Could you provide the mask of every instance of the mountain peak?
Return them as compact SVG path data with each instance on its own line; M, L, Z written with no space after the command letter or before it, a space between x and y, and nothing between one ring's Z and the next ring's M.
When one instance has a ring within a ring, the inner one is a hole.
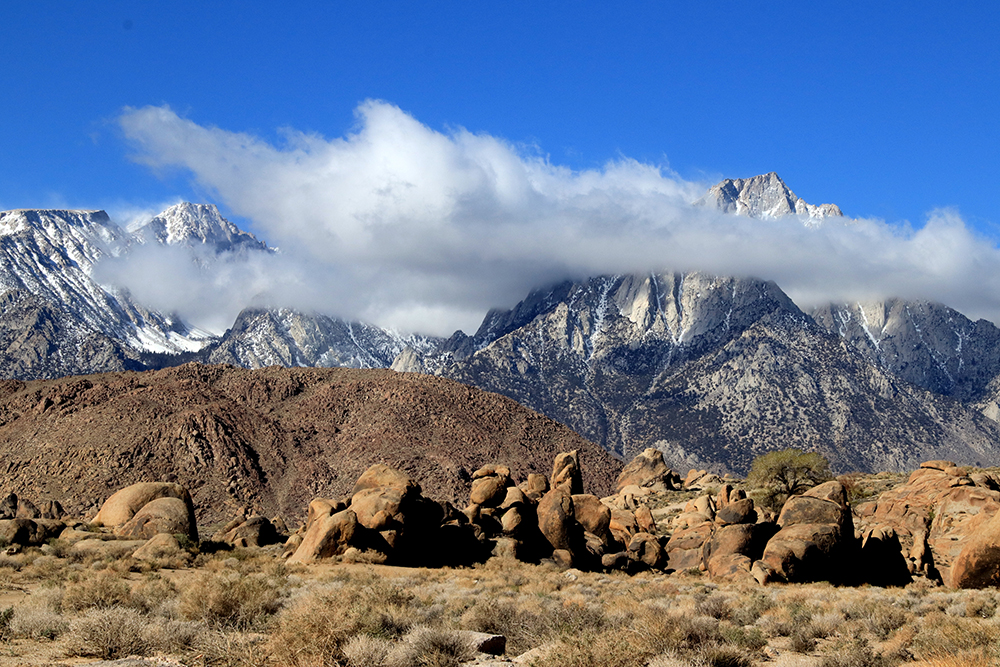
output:
M767 219L790 215L806 216L811 220L817 221L827 217L839 217L844 214L836 204L811 205L796 195L774 171L765 174L746 179L725 179L711 188L703 197L696 201L695 205L710 206L726 213L733 213L761 219Z
M242 230L222 216L216 205L182 202L167 209L143 224L129 230L142 243L151 242L169 245L183 245L190 246L207 245L214 246L217 252L237 250L241 248L266 249L266 244L258 240L253 234Z

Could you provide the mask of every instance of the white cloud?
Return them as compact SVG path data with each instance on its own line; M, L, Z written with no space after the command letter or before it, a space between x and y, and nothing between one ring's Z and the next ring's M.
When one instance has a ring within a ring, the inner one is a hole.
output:
M497 138L460 129L444 133L430 129L391 104L369 100L357 108L357 129L343 138L330 139L285 129L279 146L250 135L199 125L162 106L125 110L119 120L137 160L155 169L180 168L282 249L281 255L244 267L234 261L222 275L213 276L209 295L197 278L160 286L156 302L175 302L182 313L195 293L207 303L226 302L232 310L252 299L369 320L398 328L445 334L459 327L474 331L487 307L512 305L531 289L562 278L632 271L699 269L723 274L752 275L777 281L800 305L889 295L940 300L969 314L1000 321L1000 252L989 242L975 236L954 211L936 211L919 231L890 226L879 220L832 221L809 229L793 218L765 221L734 217L690 205L709 185L685 181L667 169L622 158L595 170L575 171L553 164L536 152Z

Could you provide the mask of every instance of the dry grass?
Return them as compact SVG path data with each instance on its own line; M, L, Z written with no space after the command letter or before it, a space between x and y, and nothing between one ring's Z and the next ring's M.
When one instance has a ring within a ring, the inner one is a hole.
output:
M717 584L701 576L641 574L635 576L567 571L494 559L476 568L431 570L394 568L357 562L309 568L287 568L274 553L250 549L199 555L193 570L145 572L134 562L61 558L34 549L0 559L0 581L18 596L0 606L0 640L8 653L43 645L81 657L111 659L129 654L168 655L188 665L324 667L427 665L458 665L469 657L469 648L457 630L472 630L505 635L508 657L547 647L534 663L554 667L652 667L765 665L774 653L825 667L944 667L1000 664L1000 594L995 590L953 591L917 582L903 589L837 588L825 584L754 586Z

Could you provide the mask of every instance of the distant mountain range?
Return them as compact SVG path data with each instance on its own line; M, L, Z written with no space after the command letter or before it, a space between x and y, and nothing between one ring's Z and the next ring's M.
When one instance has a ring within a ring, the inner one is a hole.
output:
M191 360L256 368L272 365L384 368L441 375L505 395L566 424L618 456L628 458L650 445L662 450L670 464L684 471L693 466L744 473L755 455L774 448L796 446L824 452L838 470L902 470L928 458L948 458L967 463L1000 465L1000 329L985 320L974 322L943 304L899 300L829 305L804 313L775 283L756 279L669 272L598 277L538 288L512 309L490 311L474 336L459 332L447 339L406 335L324 314L261 308L244 310L226 333L218 337L185 325L179 318L144 308L124 289L98 285L92 271L101 258L122 256L141 244L187 245L218 253L274 252L224 219L212 205L178 204L137 228L122 231L101 211L8 211L0 214L0 377L30 379L104 371L153 369ZM773 174L721 182L695 204L759 219L793 215L809 226L843 214L835 204L808 205Z

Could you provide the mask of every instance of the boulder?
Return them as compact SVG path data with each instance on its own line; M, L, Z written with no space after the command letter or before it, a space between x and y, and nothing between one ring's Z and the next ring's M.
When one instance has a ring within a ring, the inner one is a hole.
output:
M795 583L822 581L841 582L845 577L844 567L851 562L846 546L843 542L840 525L827 523L825 524L798 524L784 527L768 541L761 560L773 572L784 581Z
M536 502L550 489L548 479L543 475L535 473L530 473L527 477L527 479L518 486L523 491L526 496Z
M289 562L304 563L311 563L317 560L343 554L350 546L356 546L363 528L360 523L355 512L349 509L334 514L317 518L307 530L294 554L289 558Z
M19 498L17 505L16 518L29 519L35 519L42 518L40 510L30 501L24 498Z
M120 490L106 500L94 520L95 523L114 528L123 525L129 521L148 503L159 498L171 497L181 500L189 507L193 525L194 512L192 499L188 491L179 484L167 482L144 482L131 485Z
M832 481L817 486L800 496L793 496L787 500L778 518L778 525L782 528L768 541L761 560L771 568L777 576L789 582L799 583L817 581L844 582L851 570L849 565L857 555L851 512L844 487L840 482Z
M648 533L644 533L640 532L633 536L629 542L626 550L630 559L634 561L639 562L652 569L661 569L664 565L666 561L664 551L658 539L654 536Z
M261 515L255 515L233 527L225 533L220 541L239 547L261 547L284 542L285 538L280 534L271 521Z
M174 497L159 497L147 503L126 523L114 530L115 534L121 537L137 539L141 538L147 540L160 533L175 534L182 534L194 541L198 541L198 534L192 508L181 499Z
M65 512L59 501L49 499L41 502L39 507L40 517L46 519L59 520L64 518Z
M509 508L535 504L521 489L515 486L511 486L506 489L504 501L499 505L501 509L505 510Z
M711 538L714 528L714 524L708 520L691 527L675 530L666 544L667 560L666 569L678 571L697 568L701 568L703 564L703 546Z
M772 524L744 523L718 526L704 545L702 555L706 570L713 578L728 580L748 580L746 575L750 574L752 563L760 558L768 541L777 532L777 527Z
M473 479L470 494L471 503L489 507L497 507L506 499L506 489L514 484L508 475L494 474Z
M595 496L586 494L577 494L572 496L573 514L574 518L583 528L587 532L594 534L606 544L611 538L610 526L611 520L611 510Z
M17 518L18 498L15 493L9 493L0 503L0 520Z
M323 498L314 498L309 504L307 512L307 516L306 525L307 529L313 522L319 518L337 513L347 508L348 503L342 500L338 500Z
M568 495L583 494L582 473L579 458L579 450L574 450L557 454L554 460L550 484L551 489L563 488Z
M178 541L172 534L160 533L151 538L139 548L134 551L132 555L132 559L143 561L149 561L161 558L176 557L183 555L189 555L181 547Z
M635 519L640 531L653 534L657 533L656 524L651 511L647 505L639 505L634 511Z
M0 540L8 545L31 546L39 546L43 544L49 539L58 537L66 528L64 522L53 520L16 518L12 519L0 520Z
M674 490L679 486L680 479L678 475L666 465L661 451L653 448L647 448L626 465L616 483L616 487L619 492L627 486L634 485L641 487L656 487L659 491Z
M634 514L630 511L622 509L613 509L611 513L609 525L609 530L614 540L626 546L633 535L639 532L639 528Z
M366 470L357 481L351 493L352 498L361 491L368 489L393 489L403 496L413 493L420 493L420 486L407 475L384 464L375 464Z
M722 507L716 512L714 522L722 526L736 524L756 523L758 518L757 513L754 508L754 503L752 499L744 498L729 503Z
M993 488L994 479L975 473L968 475L949 461L930 461L912 473L906 483L882 494L877 500L858 507L859 523L862 532L875 527L891 528L895 532L910 572L948 583L952 578L950 569L970 538L1000 510L1000 492Z
M878 587L904 586L913 580L906 560L903 555L901 545L895 530L887 526L878 526L865 531L862 536L859 568L864 582Z
M553 549L571 551L579 545L578 534L582 530L574 517L574 506L572 496L564 491L560 486L554 484L552 489L542 497L537 508L538 527L542 534Z
M977 531L963 540L962 547L949 569L949 579L945 583L954 588L974 588L997 587L1000 583L1000 512L979 527Z

